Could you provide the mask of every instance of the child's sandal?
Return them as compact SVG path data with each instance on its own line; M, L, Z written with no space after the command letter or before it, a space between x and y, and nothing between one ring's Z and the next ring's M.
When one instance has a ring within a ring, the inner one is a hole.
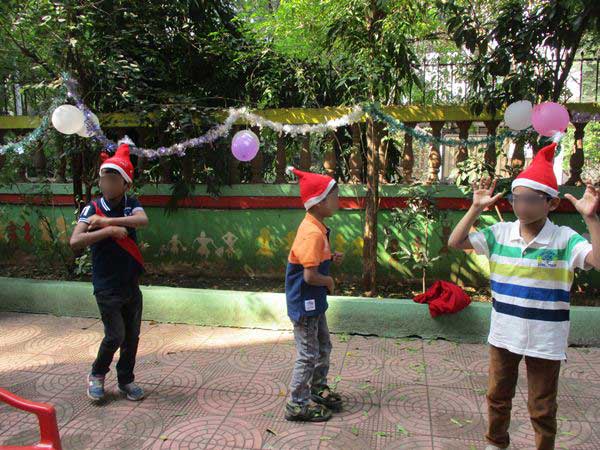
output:
M285 419L289 421L318 422L324 422L329 420L332 415L330 410L322 404L313 405L309 404L303 405L288 403L286 406Z
M342 399L339 393L333 391L327 386L322 386L311 390L311 397L314 402L323 405L332 410L337 412L341 410L342 406Z

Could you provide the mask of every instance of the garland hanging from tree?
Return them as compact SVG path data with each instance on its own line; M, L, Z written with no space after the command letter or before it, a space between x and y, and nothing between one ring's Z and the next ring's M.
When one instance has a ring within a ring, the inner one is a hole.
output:
M479 138L455 139L434 136L419 127L410 127L386 113L378 103L364 103L351 108L351 112L341 117L317 124L291 125L273 121L251 112L247 107L229 109L228 116L223 123L213 126L203 135L174 144L168 147L147 148L132 146L131 153L150 159L154 159L167 156L184 156L187 149L212 143L229 135L234 124L241 120L252 126L271 129L281 135L285 134L293 137L309 134L320 134L363 121L366 114L370 115L376 121L384 122L391 132L403 132L423 143L436 145L473 147L501 142L508 138L519 138L530 133L531 129L516 131L507 129L497 134ZM79 93L77 81L65 73L63 77L63 85L66 90L66 96L72 100L83 115L85 134L100 143L105 151L114 152L117 146L115 142L107 138L92 112L85 104ZM0 154L10 151L22 154L25 148L40 141L50 128L53 111L64 101L65 92L55 98L46 115L42 117L40 125L20 141L0 146Z

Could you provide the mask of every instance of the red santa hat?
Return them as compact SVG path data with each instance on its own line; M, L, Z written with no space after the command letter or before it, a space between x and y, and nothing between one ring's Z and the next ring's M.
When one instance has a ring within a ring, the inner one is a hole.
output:
M553 166L555 150L557 143L553 143L539 150L529 166L519 174L512 184L511 190L513 191L516 187L521 186L544 192L552 197L558 197L558 185Z
M110 157L105 153L101 154L102 163L100 167L100 174L103 169L113 169L119 172L126 182L130 184L132 183L134 175L134 168L130 160L130 152L129 147L134 144L127 136L118 142L119 145L114 156Z
M431 317L436 317L445 314L451 314L459 312L471 304L471 298L458 286L447 281L439 280L434 283L425 293L415 296L413 300L418 303L424 304L428 304Z
M324 200L334 187L336 183L334 179L328 176L314 173L301 171L291 166L286 169L286 173L289 175L295 175L299 181L301 198L305 208L307 210Z

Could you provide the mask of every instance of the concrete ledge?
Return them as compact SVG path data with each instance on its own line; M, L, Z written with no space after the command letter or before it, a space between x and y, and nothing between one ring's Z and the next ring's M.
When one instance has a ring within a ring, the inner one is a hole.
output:
M486 303L474 303L460 313L431 319L427 306L414 303L410 300L378 299L347 297L332 297L327 315L331 331L337 333L353 333L391 337L419 336L425 338L443 338L457 342L480 343L486 341L489 325L491 305ZM144 286L144 319L165 322L195 324L200 325L289 330L291 325L286 313L285 299L283 294L191 289L154 286ZM61 316L98 317L98 312L90 283L36 280L0 277L0 311L53 314ZM600 346L600 308L590 307L572 307L570 344Z

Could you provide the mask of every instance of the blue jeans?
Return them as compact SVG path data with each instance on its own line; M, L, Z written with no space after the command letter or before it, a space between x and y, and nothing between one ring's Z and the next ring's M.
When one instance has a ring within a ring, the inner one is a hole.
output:
M297 357L293 371L290 388L291 394L291 401L300 405L306 404L310 399L310 389L327 385L327 376L329 371L330 357L332 346L325 314L312 317L301 317L299 322L294 322L294 334L297 353Z

